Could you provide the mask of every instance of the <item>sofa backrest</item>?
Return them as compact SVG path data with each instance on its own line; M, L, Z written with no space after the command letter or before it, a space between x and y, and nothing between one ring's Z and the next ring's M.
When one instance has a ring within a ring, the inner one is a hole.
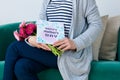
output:
M11 23L0 25L0 61L4 60L5 58L5 56L6 50L8 46L11 42L15 41L14 34L13 36L13 31L17 30L18 29L21 22L14 22L16 23ZM35 23L35 21L27 21L26 23L33 22L31 23Z
M9 44L15 40L14 36L13 35L13 30L14 32L17 28L18 30L18 27L20 23L21 22L15 22L17 23L12 23L1 25L0 26L0 61L4 60L5 56L6 50ZM117 57L118 55L117 60L120 60L120 31L119 29L118 36L118 45L117 49L118 47L117 52ZM32 22L36 22L34 21L29 21Z
M10 43L15 40L14 36L13 35L13 31L17 29L19 25L19 21L18 23L12 23L1 25L0 26L0 62L2 59L3 61L5 56L6 50L7 48Z

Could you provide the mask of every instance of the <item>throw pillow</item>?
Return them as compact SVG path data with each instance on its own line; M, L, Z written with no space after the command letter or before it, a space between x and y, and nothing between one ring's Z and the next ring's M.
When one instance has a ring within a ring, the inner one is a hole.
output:
M100 59L109 60L115 60L116 58L117 45L118 43L117 44L118 36L118 32L120 24L120 16L113 16L115 17L111 17L108 21L104 36L103 37L102 45L101 46L99 56Z
M108 15L103 16L101 17L103 26L103 30L102 31L97 38L93 44L93 60L94 60L98 61L99 51L101 44L102 39L105 31L108 18Z

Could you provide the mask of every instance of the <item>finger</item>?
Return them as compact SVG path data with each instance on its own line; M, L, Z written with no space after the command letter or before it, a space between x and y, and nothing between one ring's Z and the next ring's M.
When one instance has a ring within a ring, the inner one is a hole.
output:
M44 48L45 49L51 51L51 50L46 44L42 44L42 45Z
M40 48L44 50L47 50L46 47L45 47L42 45L37 45L37 48L41 49Z
M65 41L63 40L61 40L56 42L52 45L56 47L61 45L65 43Z
M63 42L65 40L63 39L61 40L59 40L54 43L55 44L60 43L58 42Z
M41 46L41 47L43 50L47 50L45 47Z
M67 38L66 38L59 40L55 42L54 43L53 45L59 44L65 41Z
M66 47L68 46L65 44L63 44L59 46L58 49L61 50Z
M42 48L41 45L42 44L36 44L37 49L38 48Z
M66 47L62 49L62 51L66 51L69 50L69 47Z

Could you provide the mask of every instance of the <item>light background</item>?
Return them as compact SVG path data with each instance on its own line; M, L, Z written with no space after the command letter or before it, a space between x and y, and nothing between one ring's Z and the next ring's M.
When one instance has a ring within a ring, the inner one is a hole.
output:
M41 0L0 0L0 25L3 24L14 22L24 21L37 20L38 18L40 6ZM96 0L101 17L103 15L109 14L109 16L111 16L120 15L120 0Z

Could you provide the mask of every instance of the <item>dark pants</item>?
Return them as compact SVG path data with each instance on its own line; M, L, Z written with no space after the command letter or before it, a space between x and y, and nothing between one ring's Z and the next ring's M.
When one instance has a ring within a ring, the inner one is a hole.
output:
M46 69L53 68L58 68L57 65L57 57L53 55L50 51L47 51L33 47L30 46L24 42L20 42L16 41L17 42L13 42L8 48L6 54L5 60L4 75L4 79L2 80L38 80L37 73L42 71Z

